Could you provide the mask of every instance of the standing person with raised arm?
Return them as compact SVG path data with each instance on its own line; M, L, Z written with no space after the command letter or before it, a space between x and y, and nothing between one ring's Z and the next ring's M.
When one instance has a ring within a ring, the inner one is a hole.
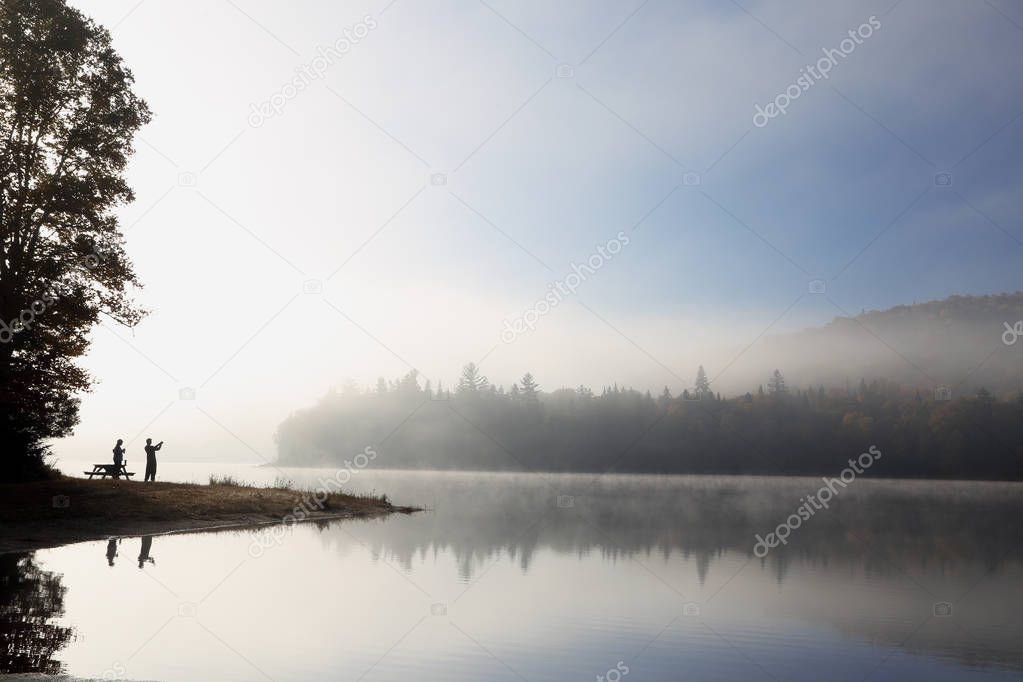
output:
M147 438L145 449L147 459L144 482L155 481L157 466L156 452L162 449L163 441L154 446L151 438Z

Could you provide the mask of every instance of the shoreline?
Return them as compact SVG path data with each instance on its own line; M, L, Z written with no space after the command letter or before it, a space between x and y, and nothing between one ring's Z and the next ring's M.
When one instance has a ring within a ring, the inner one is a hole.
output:
M703 479L721 478L726 479L803 479L818 480L822 477L832 477L845 466L845 462L836 462L836 469L814 473L758 473L736 472L709 473L705 472L664 472L648 471L592 470L528 469L466 469L381 467L365 470L375 473L480 475L512 475L569 476L595 478L610 476L658 479L684 478ZM974 478L869 475L863 474L859 479L877 482L941 483L971 483L1023 485L1023 478ZM253 464L257 468L264 468L304 470L336 470L336 464L326 463L303 465L274 462L267 464Z
M336 493L327 495L317 509L309 509L312 492L285 488L263 488L230 484L207 485L174 483L144 483L121 480L95 480L61 477L42 481L0 484L0 554L32 551L76 543L122 537L241 530L285 523L285 518L299 516L297 509L303 510L296 522L322 522L347 519L380 517L395 513L409 514L421 509L393 505L384 497L355 496Z

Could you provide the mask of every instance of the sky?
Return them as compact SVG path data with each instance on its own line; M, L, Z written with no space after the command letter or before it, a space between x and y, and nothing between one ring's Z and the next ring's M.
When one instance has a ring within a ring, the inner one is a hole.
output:
M1020 147L1023 138L1023 8L1007 0L905 0L822 2L407 0L271 2L267 0L73 0L73 4L107 28L156 116L140 134L128 178L138 198L120 211L128 250L145 285L137 298L152 314L133 330L104 322L84 363L100 382L83 400L81 426L53 449L63 459L105 459L118 436L138 454L145 436L168 442L163 455L185 461L264 461L274 458L273 432L282 419L350 379L364 387L415 370L450 387L465 362L476 361L491 381L507 386L530 370L544 388L611 384L680 392L701 362L716 377L746 347L765 336L825 323L836 316L956 295L1019 291L1023 248ZM826 79L816 67L827 50L833 57ZM505 332L524 317L532 323L522 334ZM539 304L553 287L560 293L555 305Z

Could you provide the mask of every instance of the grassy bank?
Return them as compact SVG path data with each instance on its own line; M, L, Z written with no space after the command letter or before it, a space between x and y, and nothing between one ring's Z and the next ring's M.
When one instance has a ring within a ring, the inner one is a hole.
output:
M332 494L316 506L311 494L286 487L249 487L230 481L215 481L208 485L169 483L144 483L119 480L91 480L63 477L50 480L22 483L0 484L0 553L50 547L80 541L102 539L116 535L142 535L233 526L238 527L280 522L304 502L309 520L352 517L372 517L396 512L409 513L416 509L391 505L385 497Z

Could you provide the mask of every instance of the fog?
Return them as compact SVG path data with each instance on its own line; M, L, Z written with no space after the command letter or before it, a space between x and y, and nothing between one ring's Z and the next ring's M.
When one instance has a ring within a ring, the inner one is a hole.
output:
M899 363L913 385L955 384L999 347L1000 322L943 340L940 352L921 334L889 337L857 327L810 358L784 336L846 315L953 295L1016 291L1019 287L1019 163L1004 153L1019 137L1018 30L994 7L973 3L877 2L728 6L711 3L517 3L305 2L293 8L269 2L179 3L83 1L74 4L107 26L157 118L141 135L128 177L138 201L122 210L128 250L146 287L137 296L152 314L133 330L109 321L96 330L86 364L99 383L83 400L80 428L53 448L62 459L105 459L118 437L137 455L145 436L166 441L165 459L257 461L275 458L273 435L281 420L350 380L365 388L416 369L422 378L452 386L465 362L476 362L490 381L507 387L529 370L544 388L612 385L678 393L690 386L700 364L725 396L752 390L779 366L795 384L859 382L858 365L883 373ZM876 14L883 27L792 107L761 129L751 124L755 105L771 101L819 54ZM369 31L271 114L252 118L330 46L363 23ZM501 334L586 263L600 263L526 331L507 343ZM621 232L630 240L616 255L591 258ZM935 173L951 169L955 193L935 184ZM814 280L826 282L825 294L810 292ZM849 348L863 353L850 366Z

